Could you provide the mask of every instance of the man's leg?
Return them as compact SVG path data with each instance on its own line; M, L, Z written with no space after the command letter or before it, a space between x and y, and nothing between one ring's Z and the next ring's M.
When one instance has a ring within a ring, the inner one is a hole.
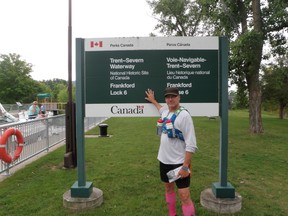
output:
M195 210L194 205L192 201L190 196L190 192L189 187L185 188L178 189L179 193L179 195L182 205L182 211L184 216L195 216Z
M174 183L165 183L165 193L166 201L169 212L169 216L176 216L176 194L174 190Z

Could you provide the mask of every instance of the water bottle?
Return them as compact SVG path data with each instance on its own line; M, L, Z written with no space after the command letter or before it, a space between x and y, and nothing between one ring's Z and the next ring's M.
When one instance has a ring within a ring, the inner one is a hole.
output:
M160 117L160 119L158 119L157 124L156 134L159 136L161 136L162 132L163 121Z
M175 137L175 133L173 125L171 120L169 118L167 121L166 119L166 124L167 134L169 138L174 138Z

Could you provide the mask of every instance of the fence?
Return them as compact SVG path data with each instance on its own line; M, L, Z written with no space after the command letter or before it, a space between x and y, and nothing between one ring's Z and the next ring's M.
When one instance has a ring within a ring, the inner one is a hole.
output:
M66 137L66 127L65 123L66 115L58 115L56 116L28 121L19 123L15 123L0 125L0 138L7 129L12 127L20 130L24 138L24 145L20 158L10 164L5 163L4 161L0 160L0 174L5 173L5 175L9 175L9 170L14 167L31 158L36 156L44 151L48 152L50 148L64 141ZM91 117L84 119L84 126L86 131L94 127L106 119L107 118L101 117ZM14 152L17 145L15 136L11 136L8 140L6 146L6 150L11 156Z

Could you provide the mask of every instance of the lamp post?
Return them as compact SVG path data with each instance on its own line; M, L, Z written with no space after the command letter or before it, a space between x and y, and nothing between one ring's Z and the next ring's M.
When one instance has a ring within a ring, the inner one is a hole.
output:
M69 7L68 12L68 101L66 107L66 152L64 156L64 167L67 168L73 168L77 166L76 142L76 133L75 104L72 98L72 4L71 0L68 0Z

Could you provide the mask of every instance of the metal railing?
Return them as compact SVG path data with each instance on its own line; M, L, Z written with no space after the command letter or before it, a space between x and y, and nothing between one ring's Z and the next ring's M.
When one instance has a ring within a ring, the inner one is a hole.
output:
M66 127L65 123L66 115L58 115L56 116L39 119L18 123L13 123L2 125L0 125L0 138L7 129L12 127L20 130L24 138L24 146L20 156L17 160L9 164L4 162L0 158L0 174L4 173L5 175L9 175L9 170L14 167L29 159L34 157L43 152L48 152L50 148L64 141L66 137ZM90 117L84 119L84 127L86 131L96 126L108 118L102 117ZM11 136L8 140L6 146L6 150L8 154L13 155L14 151L18 144L15 136Z

